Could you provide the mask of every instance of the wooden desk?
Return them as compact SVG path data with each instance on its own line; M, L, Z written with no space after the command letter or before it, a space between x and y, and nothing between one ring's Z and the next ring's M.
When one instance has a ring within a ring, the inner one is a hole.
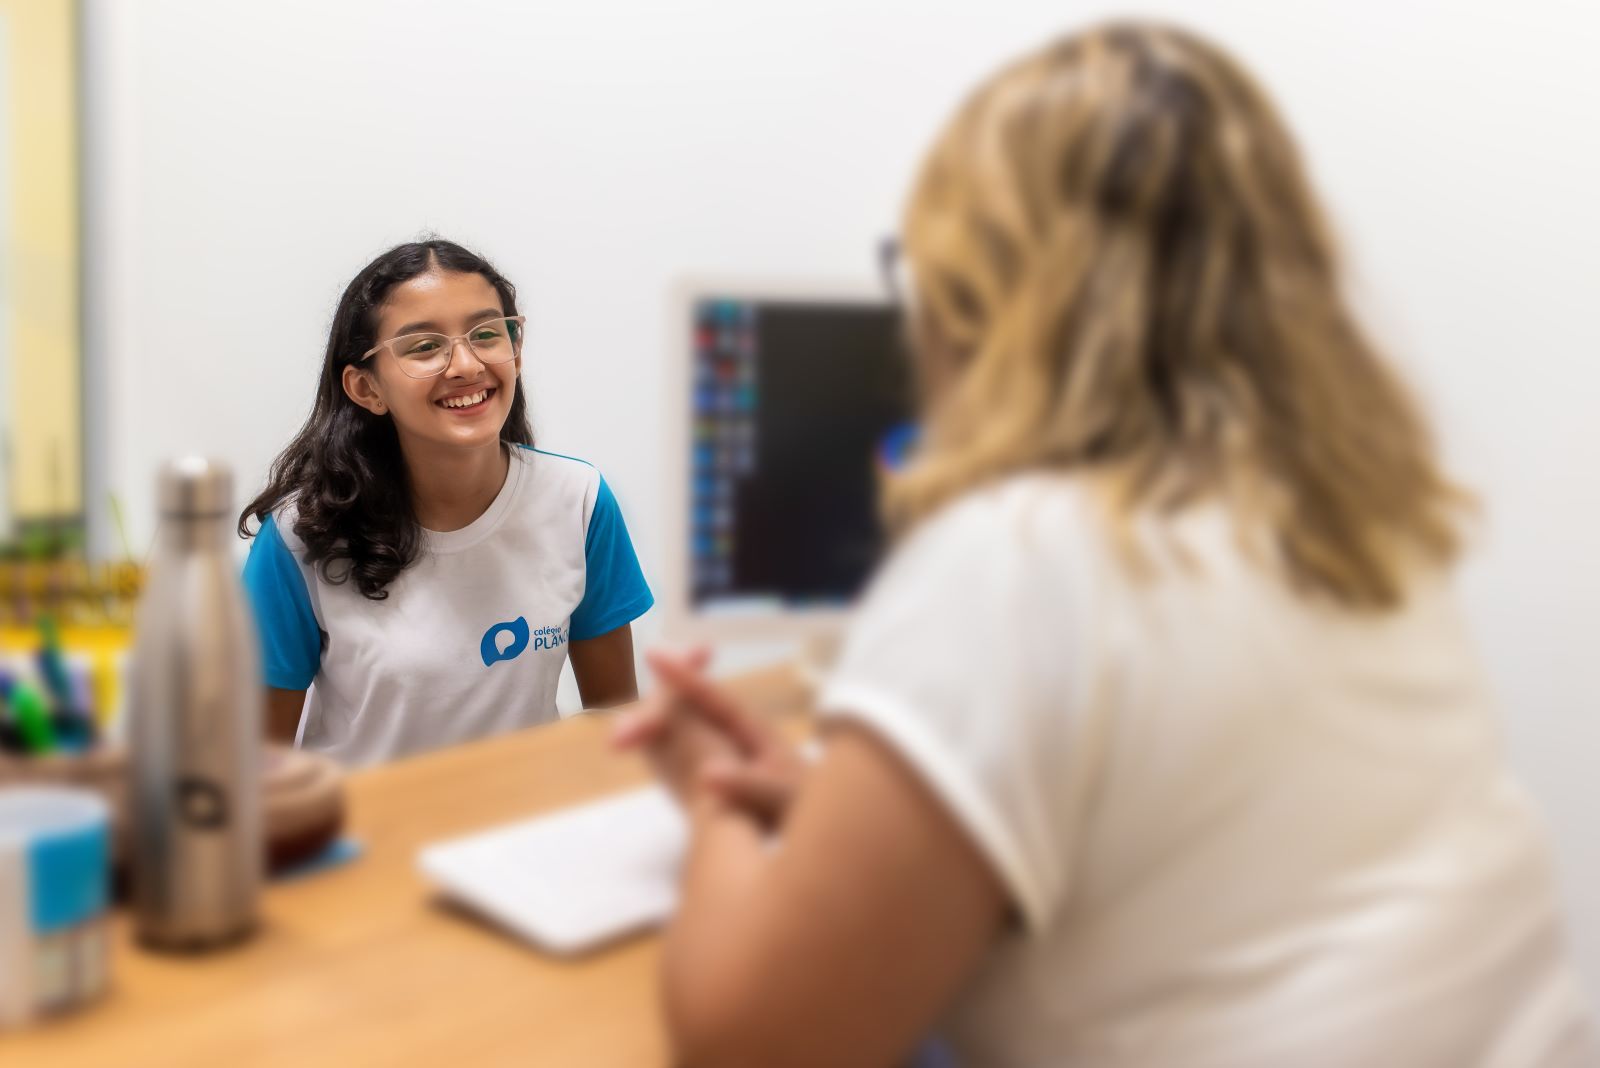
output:
M650 1068L668 1060L656 1003L657 938L639 938L577 961L556 960L441 906L413 866L422 844L597 797L645 781L643 764L608 752L608 717L587 715L353 774L348 781L349 834L364 844L365 855L347 866L268 889L263 900L263 930L246 946L209 957L177 958L150 954L132 945L124 918L115 920L111 993L99 1004L0 1041L0 1065L23 1067L134 1065L252 1068L256 1066L537 1065L541 1068ZM799 709L805 695L787 669L742 678L733 686L754 703L778 712Z

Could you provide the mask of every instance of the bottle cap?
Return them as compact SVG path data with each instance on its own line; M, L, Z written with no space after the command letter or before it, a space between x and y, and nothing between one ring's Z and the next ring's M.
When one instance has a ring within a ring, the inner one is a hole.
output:
M229 513L232 501L232 479L230 470L221 462L200 457L185 457L165 464L159 477L159 507L162 515L182 517L219 517Z

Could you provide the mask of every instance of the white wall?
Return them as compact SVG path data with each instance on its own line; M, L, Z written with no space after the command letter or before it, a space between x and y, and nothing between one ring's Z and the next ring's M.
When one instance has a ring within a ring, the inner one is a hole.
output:
M677 272L871 276L874 240L894 225L901 193L922 146L971 82L1016 51L1110 9L1103 4L894 2L543 4L482 2L89 0L91 70L91 335L104 419L98 483L121 493L139 546L153 529L148 487L160 458L197 447L229 459L252 487L308 409L328 319L341 286L375 252L430 228L485 250L520 287L532 322L527 376L541 442L594 460L617 488L648 570L662 563L661 391L666 283ZM1600 157L1590 65L1600 40L1600 9L1585 3L1216 0L1145 5L1220 36L1273 88L1300 133L1350 249L1356 284L1377 328L1423 387L1456 468L1487 501L1485 537L1465 576L1467 597L1504 702L1513 755L1549 814L1591 984L1600 989L1600 838L1587 832L1600 739L1600 572L1591 553L1600 516L1600 323L1591 311L1600 274Z

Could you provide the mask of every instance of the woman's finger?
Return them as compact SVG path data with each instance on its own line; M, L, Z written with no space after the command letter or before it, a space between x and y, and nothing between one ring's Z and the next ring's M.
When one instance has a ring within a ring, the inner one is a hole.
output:
M614 724L611 737L612 745L619 749L630 749L654 741L668 728L675 712L673 693L658 691L642 699L634 708L620 714ZM702 671L711 661L711 650L704 646L696 646L676 654L684 664L697 671Z
M660 694L653 694L643 700L634 708L620 715L614 723L611 734L611 743L616 748L625 750L648 744L661 736L669 726L672 712L670 701Z
M713 791L731 805L751 811L766 822L773 822L783 813L792 798L796 784L791 778L747 762L713 761L706 765L700 775L702 785Z
M646 660L659 681L671 690L679 699L692 705L696 711L726 732L740 748L752 753L759 751L766 740L760 724L735 700L707 677L694 668L688 659L653 651L646 654Z

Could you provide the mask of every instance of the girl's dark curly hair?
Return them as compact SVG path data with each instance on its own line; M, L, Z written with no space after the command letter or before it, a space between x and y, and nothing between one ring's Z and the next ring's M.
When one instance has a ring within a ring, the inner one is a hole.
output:
M363 595L376 601L387 598L387 586L416 559L422 539L411 501L410 486L395 427L389 418L368 412L348 398L342 384L343 370L375 345L378 311L395 286L434 269L480 274L495 287L505 316L516 316L515 287L486 260L452 241L431 239L397 246L367 264L346 287L334 315L313 410L303 427L270 467L267 488L242 511L238 526L241 537L251 537L248 520L262 521L283 502L293 497L296 513L293 532L306 546L306 562L316 565L324 579L335 584L353 579ZM512 444L533 445L523 386L519 378L500 440Z

